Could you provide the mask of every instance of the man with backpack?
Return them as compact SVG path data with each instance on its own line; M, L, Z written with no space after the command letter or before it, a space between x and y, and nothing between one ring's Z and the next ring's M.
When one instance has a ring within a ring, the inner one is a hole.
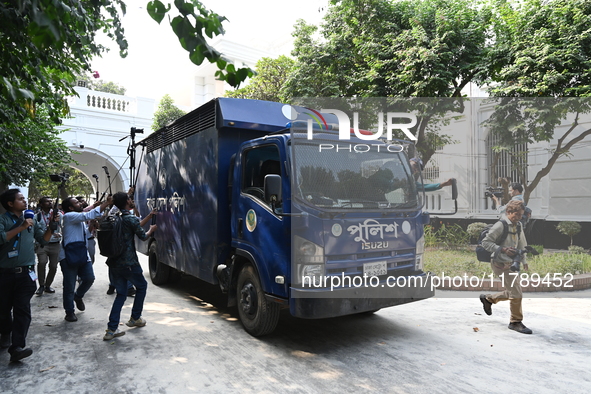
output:
M147 233L141 226L139 218L129 212L133 207L133 200L126 192L117 192L113 197L113 203L121 211L120 222L121 240L123 244L123 250L121 254L115 257L109 257L106 262L109 267L109 275L116 290L117 294L113 303L106 332L103 339L109 340L126 334L118 329L121 311L127 297L127 282L131 282L136 288L136 292L129 321L125 323L129 327L142 327L146 325L146 320L141 317L147 289L147 282L143 275L142 268L138 260L134 239L136 235L143 241L147 240L156 229L157 225L151 225Z
M524 334L532 334L532 330L526 327L522 322L523 318L522 307L522 289L520 285L519 272L511 272L511 266L518 250L523 250L527 244L520 220L525 210L524 202L517 200L512 200L507 204L505 214L489 231L482 241L482 247L491 254L491 264L493 272L501 278L505 290L494 294L480 294L480 300L487 315L492 315L492 305L500 301L509 300L511 314L508 328ZM505 228L503 221L508 225L508 235L503 239ZM523 261L526 270L525 261Z

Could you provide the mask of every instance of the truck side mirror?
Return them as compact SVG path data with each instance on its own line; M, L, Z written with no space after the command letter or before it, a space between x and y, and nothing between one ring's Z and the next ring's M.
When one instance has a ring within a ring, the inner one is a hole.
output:
M265 175L264 182L264 193L265 201L270 203L274 206L282 202L281 179L280 175L273 174Z
M453 212L441 213L437 212L433 214L436 216L447 215L453 215L457 213L458 209L458 205L457 200L458 196L457 181L454 177L451 180L451 196L454 203L454 210ZM423 220L424 224L428 224L428 220L427 222L424 221Z

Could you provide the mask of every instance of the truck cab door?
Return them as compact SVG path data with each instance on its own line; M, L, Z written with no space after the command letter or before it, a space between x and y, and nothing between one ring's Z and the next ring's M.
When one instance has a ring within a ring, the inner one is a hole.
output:
M275 174L280 175L284 181L287 176L283 165L284 159L278 145L270 143L263 145L247 146L243 148L234 171L234 179L232 205L232 223L233 247L237 249L237 253L246 255L255 266L259 274L262 286L266 292L279 296L287 297L287 287L283 284L276 284L275 276L286 276L289 269L289 227L284 218L273 213L270 202L265 200L264 187L264 180L266 175Z

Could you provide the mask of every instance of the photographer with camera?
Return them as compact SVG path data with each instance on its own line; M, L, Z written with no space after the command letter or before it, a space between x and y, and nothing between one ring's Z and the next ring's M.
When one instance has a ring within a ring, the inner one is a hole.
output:
M482 246L491 253L491 264L493 272L502 279L505 290L496 294L480 295L480 300L487 315L492 315L492 305L500 301L509 300L511 314L508 328L524 334L532 334L532 330L526 327L522 322L523 318L522 307L522 290L519 279L514 277L520 273L515 270L515 259L522 263L527 271L524 255L520 251L524 250L527 244L520 220L526 209L522 201L512 200L506 206L506 213L490 230L482 242ZM508 226L508 236L498 244L505 229L504 221Z
M56 275L57 271L61 237L61 227L58 221L56 229L52 231L52 235L47 246L36 242L35 251L38 261L37 271L39 286L35 294L40 296L44 293L55 293L55 291L51 286ZM39 201L40 210L35 216L38 222L42 224L45 228L49 227L53 211L52 207L53 203L52 198L48 196L43 196ZM49 268L46 275L46 268L49 262ZM60 216L60 212L56 212L56 215Z
M138 218L130 212L135 206L131 196L124 192L117 192L113 197L114 204L121 213L122 242L124 246L123 253L115 257L109 257L106 262L109 267L109 275L111 282L117 290L117 295L113 303L106 332L103 339L109 340L126 334L118 329L121 311L127 297L126 292L130 281L137 290L133 304L129 321L125 323L128 327L142 327L146 325L146 320L141 317L147 286L137 255L134 240L136 236L143 241L147 240L157 229L157 225L151 225L147 232L142 228L142 224Z
M531 209L527 207L523 198L523 186L519 183L511 183L508 188L509 195L511 196L511 201L519 201L523 202L525 210L520 221L524 230L530 218L532 213ZM501 215L505 214L507 205L502 205L503 193L492 192L493 188L488 188L492 191L486 194L494 200L494 201L498 211Z
M100 217L102 213L112 202L112 197L108 196L106 200L99 206L87 212L83 212L82 204L74 197L69 197L63 200L62 205L64 212L62 223L63 229L63 242L59 257L63 276L63 305L66 313L65 320L69 322L74 322L78 320L74 312L74 302L79 311L85 311L85 306L83 299L85 294L93 284L95 277L90 257L87 248L87 242L86 221ZM72 251L72 258L67 258L69 244L76 245L76 249ZM77 275L81 280L77 289L75 288Z

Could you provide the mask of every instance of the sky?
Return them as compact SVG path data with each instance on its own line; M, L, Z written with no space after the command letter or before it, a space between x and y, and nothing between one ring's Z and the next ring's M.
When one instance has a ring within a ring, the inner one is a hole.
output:
M127 89L126 95L153 98L157 103L164 94L170 94L177 103L183 105L183 94L192 83L192 75L197 66L190 62L188 54L181 46L166 17L159 25L150 18L146 10L147 0L126 0L127 12L123 19L123 24L129 45L128 55L125 59L120 58L117 44L103 37L99 42L112 49L101 58L96 58L92 63L93 70L98 71L102 80L115 82ZM229 20L223 23L226 33L223 38L245 45L275 53L289 55L293 40L291 36L295 22L301 18L310 23L319 24L329 0L201 0L205 6Z

